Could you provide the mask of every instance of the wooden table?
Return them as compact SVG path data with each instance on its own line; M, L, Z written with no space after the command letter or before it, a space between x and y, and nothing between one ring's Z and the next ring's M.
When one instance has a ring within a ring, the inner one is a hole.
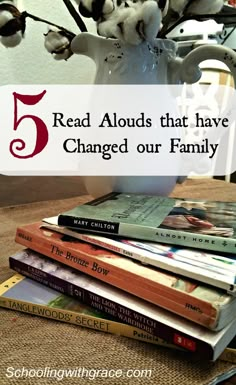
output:
M0 314L0 385L7 385L11 383L5 376L6 368L10 366L41 367L52 366L56 368L80 366L98 368L104 367L117 368L132 368L141 369L151 367L153 371L153 376L147 380L142 379L142 384L165 385L206 385L219 373L236 369L235 365L221 361L214 363L189 361L189 357L180 354L173 350L156 347L140 342L117 336L105 334L82 328L20 313L1 309ZM44 217L56 215L60 212L71 208L88 200L89 196L80 196L62 200L48 201L0 208L0 278L9 275L8 260L9 256L23 247L13 242L16 226L40 220ZM171 196L208 199L226 201L236 201L236 185L210 179L186 180L182 185L177 185ZM141 383L139 379L131 378L128 383L126 378L119 380L120 385ZM49 384L42 379L32 382L26 379L23 384ZM69 384L85 384L85 379L76 379L74 383L72 379ZM119 385L114 380L106 379L106 385ZM18 380L14 378L14 385L18 384ZM97 380L99 384L104 383Z

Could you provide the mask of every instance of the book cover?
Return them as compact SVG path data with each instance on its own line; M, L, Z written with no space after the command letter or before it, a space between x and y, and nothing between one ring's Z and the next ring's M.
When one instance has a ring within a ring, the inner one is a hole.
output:
M129 258L124 257L118 254L94 245L83 242L79 240L41 227L41 222L18 227L16 233L16 241L21 244L27 247L62 263L114 286L136 296L209 328L217 329L229 321L226 319L232 317L232 310L235 315L235 297L229 295L221 290L216 289L202 285L197 281L192 281L184 277L162 271L153 267L146 266ZM222 321L218 321L222 316Z
M15 274L6 281L0 284L0 307L6 308L63 322L74 324L79 326L93 329L104 332L121 335L127 337L154 344L177 349L178 346L167 342L161 338L153 336L132 326L119 322L114 321L112 317L88 306L78 300L65 295L56 290L52 289L19 274ZM184 348L179 347L182 350Z
M167 243L211 250L235 253L236 249L236 203L186 199L162 197L136 194L111 193L82 205L76 207L69 211L62 213L58 216L58 224L64 226L89 231L157 242Z
M73 299L28 278L20 275L16 275L11 278L0 285L0 306L10 309L74 324L90 328L101 331L127 336L138 339L145 340L142 335L147 333L128 325L111 320L107 320L106 316L82 304L77 300ZM236 320L232 321L227 327L218 332L213 332L174 315L169 312L160 309L158 325L161 337L160 342L165 341L169 344L186 349L202 359L216 360L226 347L235 335ZM159 340L148 334L148 341L159 344ZM141 333L141 338L137 335Z
M44 218L42 226L49 229L93 244L115 252L143 263L149 265L191 278L212 286L226 290L230 294L236 296L236 259L229 254L224 255L206 251L168 245L157 243L118 237L107 237L81 231L63 226L58 226L58 217Z

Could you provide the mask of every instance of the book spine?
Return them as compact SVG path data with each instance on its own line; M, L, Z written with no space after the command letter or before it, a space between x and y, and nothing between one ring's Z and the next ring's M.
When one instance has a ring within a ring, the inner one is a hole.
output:
M219 312L211 303L205 301L169 286L145 278L128 271L124 271L121 267L105 263L102 259L92 257L87 254L82 254L77 250L69 248L68 243L65 245L48 236L43 238L24 228L17 228L15 241L25 246L62 263L119 288L147 301L164 308L170 311L208 328L214 328L218 320Z
M87 315L77 312L62 309L52 308L47 306L9 298L0 296L0 307L1 307L46 318L76 325L100 331L123 336L146 342L175 349L179 348L174 345L168 343L161 338L149 334L129 325L124 324Z
M219 358L220 360L230 362L236 364L236 349L230 348L226 348L220 356Z
M208 235L172 229L149 227L138 225L133 225L128 223L110 222L96 219L78 217L61 214L58 217L58 225L80 230L111 235L116 235L149 241L179 245L187 247L198 248L220 252L231 253L236 253L236 239Z

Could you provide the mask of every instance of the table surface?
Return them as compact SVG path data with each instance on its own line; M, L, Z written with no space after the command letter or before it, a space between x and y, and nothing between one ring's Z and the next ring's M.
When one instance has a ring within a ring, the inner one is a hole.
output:
M4 344L0 344L0 384L8 384L1 373L7 366L11 366L12 360L18 362L18 366L26 366L26 359L33 365L39 365L38 357L40 356L40 363L46 366L50 363L55 366L69 365L67 361L62 361L62 353L69 357L71 366L79 366L78 358L82 366L82 361L91 367L104 365L114 367L121 365L126 366L132 364L136 369L153 363L153 357L158 363L158 370L152 381L147 381L148 384L161 384L169 385L168 376L175 376L176 381L171 380L171 384L188 385L190 378L192 385L208 384L216 374L233 369L235 365L220 361L213 363L199 363L198 367L184 358L180 360L179 356L169 349L159 350L147 344L115 336L108 335L76 327L76 335L73 326L56 322L6 310L1 310L0 325L0 334L2 333ZM92 197L84 195L67 199L33 203L24 205L19 205L0 208L0 262L1 280L7 273L9 276L8 261L9 256L23 247L14 242L16 226L40 220L44 217L56 215L60 212L85 202ZM184 198L194 198L227 201L236 201L236 185L212 179L195 179L193 180L186 180L183 184L176 187L171 195ZM60 330L61 343L55 342L55 330ZM73 347L75 351L69 355L64 351ZM137 384L136 380L130 380L128 384ZM106 381L107 384L117 385L115 382ZM186 375L179 377L181 369ZM48 336L49 341L44 339L44 332ZM171 369L167 373L165 368L170 365ZM107 354L107 348L111 353L109 357ZM163 374L167 382L163 382ZM34 340L29 343L29 337ZM231 381L236 381L235 376ZM11 321L17 318L17 322ZM71 339L68 343L68 335ZM112 350L111 345L116 347ZM127 383L121 381L120 384ZM48 382L39 382L43 384Z

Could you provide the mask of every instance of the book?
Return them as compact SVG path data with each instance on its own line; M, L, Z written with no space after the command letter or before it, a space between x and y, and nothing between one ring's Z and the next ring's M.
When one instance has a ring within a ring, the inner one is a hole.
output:
M219 358L221 360L229 362L236 364L236 336L235 336L232 341L228 344L227 348L223 351Z
M191 278L212 286L226 290L231 295L236 295L236 259L230 257L230 253L225 256L219 254L215 254L198 249L192 249L183 247L179 247L150 242L146 242L139 240L109 237L100 236L92 233L85 233L81 231L57 225L58 221L58 217L44 218L42 226L49 229L104 248L149 265Z
M19 274L14 274L11 278L0 284L0 307L31 314L31 315L43 317L63 322L69 323L103 332L115 334L154 344L176 349L178 346L168 343L161 338L153 336L139 329L129 325L115 321L110 317L99 311L91 308L82 303L78 300L65 295L56 290L52 289Z
M118 193L113 192L82 205L76 207L66 212L59 214L58 219L58 225L94 232L120 236L130 238L140 239L148 241L160 242L205 249L221 252L235 253L236 249L236 203L211 201L192 199L171 198L146 195Z
M108 319L101 313L82 304L77 300L66 296L58 292L19 274L12 277L0 285L0 307L2 307L10 309L74 324L97 330L121 335L150 342L156 344L167 343L168 347L172 346L184 348L197 357L204 359L215 361L224 350L235 334L236 320L232 321L227 327L218 332L213 332L183 319L168 312L160 309L158 325L161 337L157 338L138 329L131 326Z
M10 268L21 274L50 287L54 288L64 294L77 298L84 303L118 319L119 321L130 324L143 330L151 334L158 336L158 328L156 328L156 306L98 280L76 270L70 268L46 257L30 249L25 249L15 254L9 258ZM211 300L215 299L215 307L218 312L218 323L215 330L220 330L235 318L236 314L236 300L231 301L232 297L228 298L223 294L213 290Z
M164 272L153 267L147 266L113 252L91 244L86 243L74 238L41 227L41 222L18 227L16 233L16 241L24 246L89 275L156 305L157 305L211 329L219 329L227 322L227 318L232 317L232 313L235 314L235 297L229 295L223 291L202 285L197 281L193 281L178 275Z

